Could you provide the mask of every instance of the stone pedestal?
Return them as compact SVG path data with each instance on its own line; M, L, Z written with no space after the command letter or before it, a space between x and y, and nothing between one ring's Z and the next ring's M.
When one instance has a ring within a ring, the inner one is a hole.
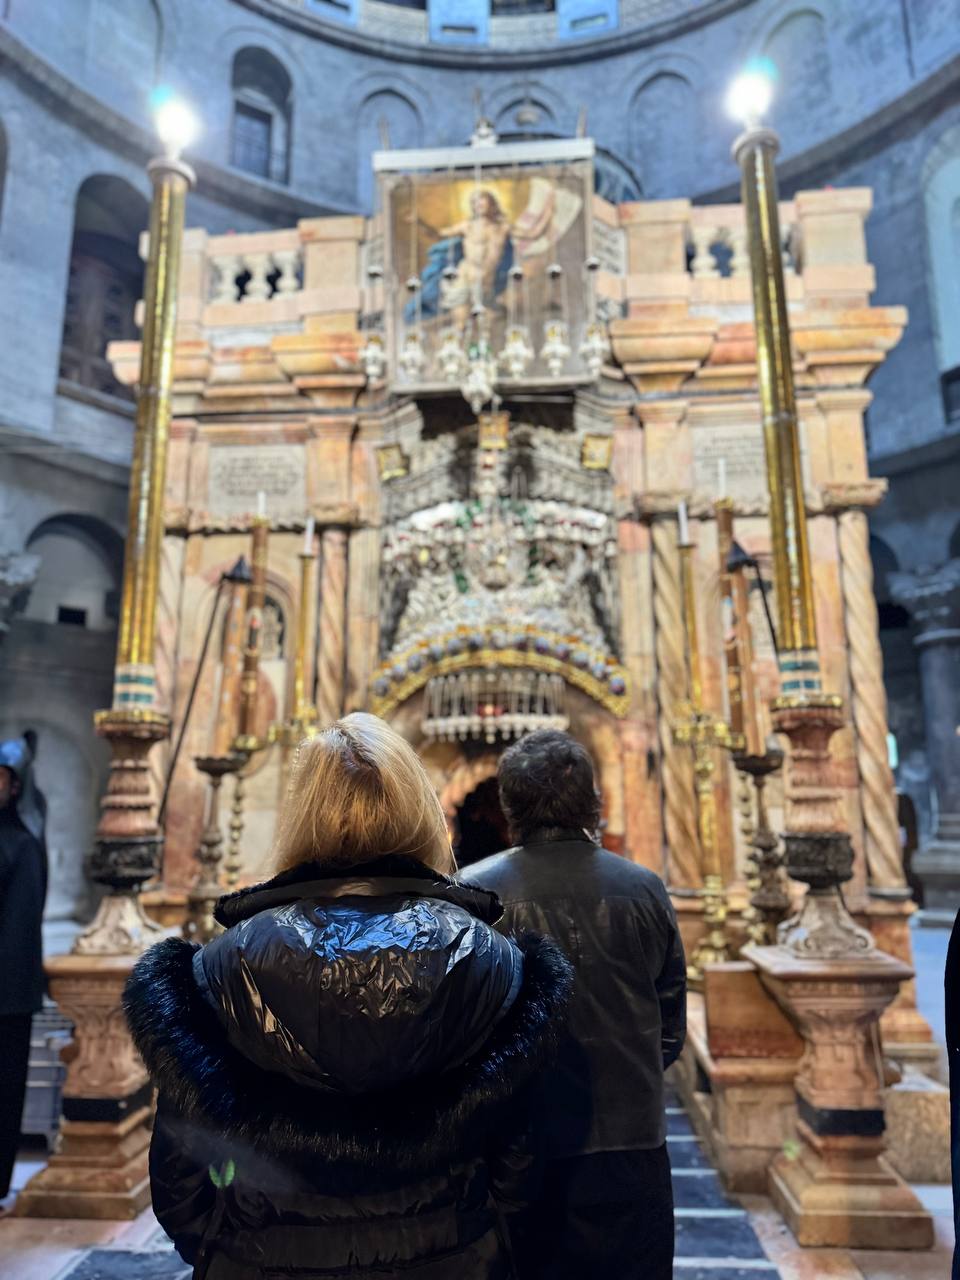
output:
M785 947L748 946L743 956L757 967L763 983L799 1029L806 1046L796 1080L799 1152L783 1152L771 1165L768 1190L800 1245L855 1248L918 1249L933 1246L933 1220L910 1189L885 1159L883 1080L878 1024L881 1013L894 1000L900 983L913 975L908 965L877 951L827 959L800 955Z
M65 1084L61 1148L20 1194L15 1205L17 1216L117 1220L134 1218L151 1202L147 1167L152 1111L152 1089L145 1069L129 1037L121 1005L123 987L137 957L133 955L89 956L73 954L53 958L46 963L51 993L61 1011L76 1024L75 1038L63 1053L69 1067Z
M913 867L924 888L924 910L943 915L945 922L951 921L960 907L960 736L956 733L960 718L960 559L953 559L938 569L891 575L890 583L894 598L909 611L916 629L915 637L922 687L927 754L938 803L938 819L935 833L914 858Z
M62 1147L45 1168L30 1181L17 1200L16 1213L21 1216L115 1219L134 1218L150 1201L147 1167L153 1090L127 1029L121 1002L124 985L139 955L164 934L144 913L138 893L144 882L158 873L161 842L153 815L153 796L148 758L151 747L169 734L169 718L153 710L129 709L98 714L97 731L111 742L112 762L94 851L89 861L90 877L108 889L92 924L77 938L72 954L50 958L45 965L52 998L74 1025L73 1041L64 1054L69 1066L64 1088Z
M804 1044L788 1019L761 984L753 966L743 962L729 962L704 969L704 995L691 994L688 1003L688 1038L675 1078L693 1124L728 1190L745 1193L766 1194L768 1168L796 1131L794 1079Z

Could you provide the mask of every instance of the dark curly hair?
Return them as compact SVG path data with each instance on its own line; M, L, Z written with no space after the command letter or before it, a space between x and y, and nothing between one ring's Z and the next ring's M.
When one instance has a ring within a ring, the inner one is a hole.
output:
M500 800L514 842L522 844L536 830L546 828L583 828L590 832L597 830L600 819L600 798L595 781L593 763L586 749L566 733L555 730L538 730L521 739L506 750L499 761L498 776Z

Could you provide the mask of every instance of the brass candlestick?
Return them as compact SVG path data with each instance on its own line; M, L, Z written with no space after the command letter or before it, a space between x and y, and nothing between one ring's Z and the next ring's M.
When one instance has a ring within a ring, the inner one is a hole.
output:
M240 847L244 826L244 803L245 799L244 770L249 766L250 758L268 744L257 736L257 706L260 656L262 649L262 627L266 588L267 561L270 521L262 512L252 519L251 578L248 590L242 673L240 683L239 731L230 753L241 758L242 764L234 771L236 776L230 822L230 841L225 868L227 886L236 887L240 874Z
M162 539L179 275L186 195L196 178L191 168L179 159L177 148L168 144L167 155L152 160L147 169L153 186L144 297L144 319L130 481L118 642L112 708L95 713L96 733L110 742L112 760L88 872L92 880L108 889L92 923L78 936L73 949L78 954L137 954L157 938L158 928L144 914L139 897L141 887L159 872L162 846L147 760L152 745L169 737L170 715L158 707L154 655Z
M196 857L200 865L197 878L188 896L187 913L182 935L189 941L205 943L215 937L219 929L214 917L215 904L222 893L219 875L222 853L223 836L220 828L219 813L220 786L224 777L232 773L239 774L247 758L238 752L223 756L199 757L195 759L196 767L208 777L207 816Z
M856 925L844 906L838 886L852 877L853 851L843 816L829 752L830 738L846 721L841 697L822 691L789 325L783 266L775 164L779 141L775 132L761 126L751 112L747 129L734 143L734 155L742 170L742 195L750 263L757 352L758 384L762 409L777 612L777 643L781 690L772 707L774 729L788 737L790 748L785 771L787 865L792 876L810 885L800 917L781 926L779 940L802 954L833 957L872 950L871 935Z
M753 666L753 648L748 609L748 591L744 575L746 558L734 541L733 502L724 496L715 502L724 622L724 648L729 698L732 760L746 787L745 814L749 814L749 843L752 850L748 859L747 884L750 895L742 917L748 940L762 944L776 942L776 929L789 908L778 838L771 830L767 816L765 790L767 778L782 767L783 753L773 738L764 746L758 717L759 703Z
M688 961L688 981L694 986L701 985L704 965L723 962L731 958L726 926L728 907L720 859L714 786L715 753L718 748L729 748L731 741L730 729L724 721L706 711L703 706L701 667L693 574L693 546L687 541L679 545L682 572L684 615L688 652L689 701L683 706L672 728L675 742L691 747L693 752L699 840L702 860L703 882L700 894L703 904L704 935Z

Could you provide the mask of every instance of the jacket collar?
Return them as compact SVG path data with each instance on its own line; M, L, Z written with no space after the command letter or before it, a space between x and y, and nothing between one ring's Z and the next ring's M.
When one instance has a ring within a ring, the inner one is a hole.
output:
M244 888L219 898L214 915L220 924L228 928L263 911L305 900L412 896L441 899L459 906L487 924L494 924L502 917L503 909L495 893L475 887L459 884L405 855L390 854L378 859L353 865L310 862L290 869L262 883Z
M584 828L550 827L541 827L531 832L523 843L524 847L548 844L577 842L595 846L595 841L588 836Z

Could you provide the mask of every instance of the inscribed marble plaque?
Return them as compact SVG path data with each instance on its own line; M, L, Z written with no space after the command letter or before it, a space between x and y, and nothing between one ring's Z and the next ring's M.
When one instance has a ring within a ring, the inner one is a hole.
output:
M592 227L593 241L593 250L602 270L617 276L626 276L626 237L622 229L612 227L598 219L594 219Z
M303 516L306 509L305 452L303 445L216 445L210 449L208 507L212 514L230 516L256 512L257 492L265 492L267 512L271 516Z
M694 460L694 491L716 496L718 492L719 462L725 460L727 496L746 504L765 504L767 499L767 477L763 437L760 425L746 424L703 427L695 427L692 433ZM801 432L801 465L805 485L809 485L808 461Z

